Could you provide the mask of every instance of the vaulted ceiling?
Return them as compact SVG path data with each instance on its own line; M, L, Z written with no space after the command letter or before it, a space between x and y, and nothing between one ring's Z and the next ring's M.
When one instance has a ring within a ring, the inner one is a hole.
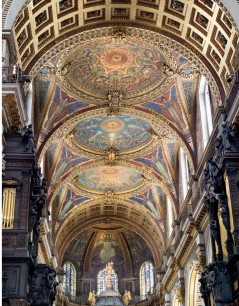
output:
M183 148L187 156L191 175L195 172L202 156L198 99L200 76L205 75L210 85L213 117L229 90L229 86L224 80L227 73L232 71L238 38L238 33L231 18L223 6L212 1L140 0L83 1L69 0L34 0L23 8L14 25L14 30L19 63L33 79L34 105L34 127L37 143L39 161L45 160L45 174L49 183L48 200L52 215L53 237L61 263L82 239L80 263L84 256L96 260L97 241L117 241L119 262L136 253L126 239L133 236L142 250L145 240L150 251L144 255L159 265L166 243L166 198L170 198L174 216L178 214L183 202L180 190L179 171L179 147ZM97 253L102 263L109 259L103 258L102 249Z

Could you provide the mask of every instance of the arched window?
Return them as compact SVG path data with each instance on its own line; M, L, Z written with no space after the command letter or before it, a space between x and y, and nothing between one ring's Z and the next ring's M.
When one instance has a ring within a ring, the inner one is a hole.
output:
M173 210L171 201L168 196L166 199L167 207L167 230L168 236L169 238L172 232L172 225L174 220L173 219Z
M180 150L180 160L181 172L182 188L183 198L184 200L187 194L188 189L189 173L188 162L187 157L185 153L181 147Z
M154 278L153 265L149 261L145 261L141 267L140 272L140 290L141 298L143 299L147 298L147 296L148 294L153 292L154 284Z
M64 289L65 294L74 296L75 295L76 285L76 272L74 267L72 263L68 262L64 264L63 269L64 273L63 282L63 291Z
M102 291L106 290L106 277L107 275L106 268L105 268L99 272L97 278L97 295ZM114 270L113 268L111 276L112 285L114 290L118 291L118 277Z
M202 126L203 137L203 141L204 149L206 146L209 138L213 128L212 125L212 116L211 111L210 100L209 87L205 77L203 75L200 81L199 92L199 98L200 110Z

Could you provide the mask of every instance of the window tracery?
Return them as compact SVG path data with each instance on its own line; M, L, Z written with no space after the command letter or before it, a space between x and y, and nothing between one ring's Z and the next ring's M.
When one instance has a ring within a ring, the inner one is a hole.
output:
M72 263L68 262L64 264L63 269L64 273L63 282L63 287L65 294L73 296L74 294L75 296L76 282L76 272L75 268Z
M105 268L100 271L99 272L97 276L97 295L102 291L106 290L106 279L107 273L106 268ZM111 275L111 277L112 285L114 290L118 291L118 277L116 273L113 268Z
M151 294L153 292L154 284L154 279L153 266L151 262L147 261L142 264L140 271L140 294L142 299L146 299L150 293Z

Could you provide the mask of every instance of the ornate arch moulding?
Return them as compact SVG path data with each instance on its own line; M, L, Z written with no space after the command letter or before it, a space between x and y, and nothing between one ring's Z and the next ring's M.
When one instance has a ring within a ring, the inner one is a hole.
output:
M142 119L148 123L152 129L152 136L144 143L138 146L131 149L119 150L117 152L117 158L132 159L145 155L151 152L157 148L160 144L163 139L170 141L178 141L180 145L184 147L185 151L187 150L189 155L192 159L193 169L195 168L194 159L192 156L193 154L190 147L186 150L187 144L183 135L180 135L180 132L172 125L168 122L167 124L165 119L156 113L152 115L152 111L148 112L148 110L143 108L131 108L121 107L122 113L124 115L130 115L134 117ZM76 153L80 154L80 155L93 160L98 159L105 158L105 162L110 161L106 158L106 154L105 150L99 150L87 147L79 143L74 137L74 127L68 134L66 138L66 143L69 148ZM107 108L101 109L102 111L101 115L105 115L107 111ZM47 143L51 143L50 139ZM171 135L169 140L168 135ZM48 147L48 144L45 145Z
M119 197L117 195L110 201L106 202L106 198L100 197L86 201L82 203L78 206L74 206L69 212L69 214L67 217L71 218L73 216L78 213L78 210L82 211L87 210L89 210L91 206L95 206L96 205L101 206L102 210L103 209L105 205L116 205L116 208L118 205L122 205L126 207L127 207L128 210L134 210L140 213L142 217L143 216L146 216L155 221L154 217L150 215L148 209L144 206L130 199ZM62 220L60 224L62 225L65 221L65 220L66 219ZM164 228L159 225L162 230L164 230ZM59 212L62 207L61 206L59 210L58 208L58 212ZM59 225L58 228L60 227Z
M50 43L36 55L25 69L26 73L30 75L32 79L44 65L47 62L54 56L60 52L71 48L74 46L102 37L113 37L114 33L114 27L123 27L127 37L136 39L148 42L148 43L158 47L166 53L172 50L177 50L186 58L196 66L201 74L205 76L219 104L221 100L223 100L225 96L225 91L223 90L223 86L216 72L204 55L194 48L194 46L183 39L170 32L156 28L149 27L148 25L146 30L144 25L135 22L120 24L111 22L113 23L106 23L100 24L101 28L96 29L91 27L87 27L81 28L82 32L79 33L79 28L77 31L68 32L67 35L60 37Z
M105 216L98 216L92 220L82 223L84 224L79 224L77 220L72 220L72 227L68 226L68 232L60 231L59 232L55 240L56 242L56 248L58 253L58 257L59 263L61 263L64 255L64 251L70 243L76 236L78 234L84 229L91 228L92 224L96 224L101 223L105 221ZM159 250L158 246L165 242L159 229L157 233L159 238L157 246L155 242L155 236L153 240L153 236L151 231L147 229L142 227L142 225L134 223L133 226L133 230L145 240L149 242L149 246L152 252L156 265L160 264L161 254ZM122 224L127 227L132 229L132 220L125 218L123 219L116 216L110 216L111 222ZM75 225L74 221L76 221Z
M88 211L87 213L90 214L89 211L91 207L94 206L94 208L97 204L99 206L103 209L105 205L110 205L110 202L108 203L105 202L105 198L100 197L86 201L82 203L78 206L74 206L69 212L69 214L66 218L61 221L54 235L58 235L59 230L64 224L69 217L70 219L76 215L81 213L81 211ZM126 207L128 211L133 210L138 212L142 215L140 216L144 216L148 213L148 209L146 207L139 204L129 199L122 199L122 197L115 196L112 201L112 202L116 203L116 206L121 205L125 206ZM152 222L153 223L155 222L154 218L149 214L147 216ZM57 216L62 207L62 204L61 207L58 209Z
M55 187L52 195L50 195L49 202L49 207L51 206L55 197L63 185L65 186L71 184L73 181L76 189L77 188L81 195L96 198L100 196L104 197L107 191L99 191L87 189L82 186L77 182L77 178L79 174L79 172L83 172L96 167L105 166L105 161L99 160L84 167L79 167L77 166L71 170L69 175L65 176ZM139 163L133 163L129 161L123 160L118 160L116 166L121 166L129 168L134 170L144 175L148 178L150 182L154 182L156 184L168 195L170 199L174 204L176 212L178 212L178 207L177 207L175 198L172 193L168 185L164 181L164 179L148 167ZM124 199L138 194L150 188L144 181L137 186L133 189L129 190L117 191L113 192L115 196L119 196Z
M188 158L190 166L193 172L195 171L196 167L196 163L195 159L194 154L191 148L180 131L168 120L157 113L151 110L150 111L144 108L140 107L122 107L122 113L136 117L142 119L146 121L151 125L153 129L159 136L163 135L168 134L172 135L184 150ZM39 145L38 152L38 160L40 161L43 157L49 146L52 141L58 140L72 133L72 131L77 123L82 120L94 116L107 115L108 107L93 107L89 109L81 110L77 113L73 113L71 117L66 118L66 120L57 124L49 134L45 140ZM92 154L73 145L72 149L82 155L91 158L102 157L99 155ZM156 141L151 144L149 148L145 148L143 152L144 153L151 151L157 146L158 142ZM128 152L126 158L135 158L138 156L137 153L132 152ZM142 156L142 149L141 154Z

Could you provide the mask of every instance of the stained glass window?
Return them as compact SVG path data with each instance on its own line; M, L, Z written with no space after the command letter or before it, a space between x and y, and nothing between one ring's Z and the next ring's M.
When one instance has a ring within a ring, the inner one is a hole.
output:
M98 295L101 291L106 290L106 277L107 275L106 268L105 268L99 272L97 278L97 293ZM114 268L111 275L112 276L111 281L112 279L112 285L114 290L118 291L118 277L114 270Z
M71 295L71 296L75 295L76 276L76 272L74 267L72 263L68 262L64 264L63 268L64 272L63 283L63 288L66 295Z
M140 272L140 290L142 300L147 298L149 294L153 292L154 284L154 278L153 265L149 261L145 261L141 267Z

